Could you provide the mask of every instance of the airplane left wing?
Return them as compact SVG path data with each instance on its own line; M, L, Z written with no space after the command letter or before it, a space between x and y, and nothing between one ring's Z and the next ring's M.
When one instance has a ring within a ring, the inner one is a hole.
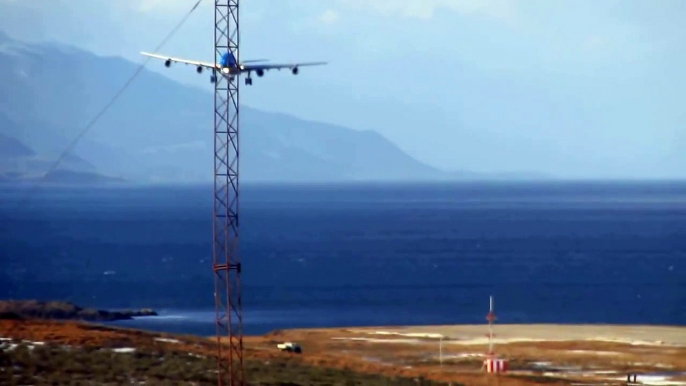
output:
M176 58L172 57L149 53L145 52L141 52L141 54L146 56L164 60L167 61L176 62L198 66L214 69L216 69L219 67L214 63L203 62L197 61L193 61L180 58Z

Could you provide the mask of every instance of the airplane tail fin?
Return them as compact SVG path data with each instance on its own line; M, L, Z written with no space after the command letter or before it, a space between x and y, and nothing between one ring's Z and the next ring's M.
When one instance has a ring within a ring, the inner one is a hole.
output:
M231 52L227 52L222 55L222 56L220 60L220 65L223 67L235 67L237 64L235 57Z

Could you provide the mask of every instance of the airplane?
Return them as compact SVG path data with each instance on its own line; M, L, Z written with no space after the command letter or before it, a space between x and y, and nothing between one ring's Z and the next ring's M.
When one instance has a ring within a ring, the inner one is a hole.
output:
M245 85L252 85L251 72L255 72L259 77L263 77L265 70L275 69L280 70L285 68L290 69L293 75L297 75L300 66L324 65L328 62L313 62L282 64L249 64L247 63L263 62L267 59L247 60L238 64L232 52L227 52L222 55L219 63L212 63L189 60L144 52L141 52L142 55L159 59L165 60L165 66L170 67L172 62L177 62L196 66L196 71L200 74L205 69L213 70L210 79L211 83L217 82L217 70L232 82L235 76L240 74L247 73L245 81Z

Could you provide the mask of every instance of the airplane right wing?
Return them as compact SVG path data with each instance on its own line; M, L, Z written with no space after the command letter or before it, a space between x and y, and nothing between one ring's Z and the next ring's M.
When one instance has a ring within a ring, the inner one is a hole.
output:
M155 54L145 52L141 52L141 54L146 56L164 60L167 61L176 62L198 66L213 69L218 69L219 67L217 64L213 63L194 61L178 58L171 57Z
M248 65L241 66L243 71L267 70L274 69L292 69L303 66L325 65L329 62L305 62L303 63L277 64L270 64Z

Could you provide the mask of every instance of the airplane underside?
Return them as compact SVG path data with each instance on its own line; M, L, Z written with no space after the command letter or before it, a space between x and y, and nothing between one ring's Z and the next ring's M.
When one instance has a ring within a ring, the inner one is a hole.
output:
M242 74L247 73L247 77L245 79L245 85L253 85L253 80L251 76L251 72L255 72L258 77L262 77L266 71L263 69L256 69L249 71L243 71L235 67L230 67L222 67L219 71L220 74L230 82L233 82L237 76ZM210 83L215 83L217 80L217 70L213 68L210 78ZM299 71L298 65L291 68L290 69L293 75L297 75ZM197 73L201 74L204 70L202 66L198 65L196 68ZM172 63L171 59L167 59L164 63L166 67L170 67ZM281 68L276 68L277 70L281 71Z
M247 74L247 77L245 79L245 85L253 85L253 79L251 76L251 71L240 71L236 73L231 73L230 69L224 67L221 72L222 75L230 81L228 82L233 82L236 76L243 74ZM254 70L258 77L264 76L264 70ZM216 82L216 70L210 78L211 83ZM293 67L291 71L293 75L298 75L298 67ZM198 73L201 73L201 68L199 66Z

